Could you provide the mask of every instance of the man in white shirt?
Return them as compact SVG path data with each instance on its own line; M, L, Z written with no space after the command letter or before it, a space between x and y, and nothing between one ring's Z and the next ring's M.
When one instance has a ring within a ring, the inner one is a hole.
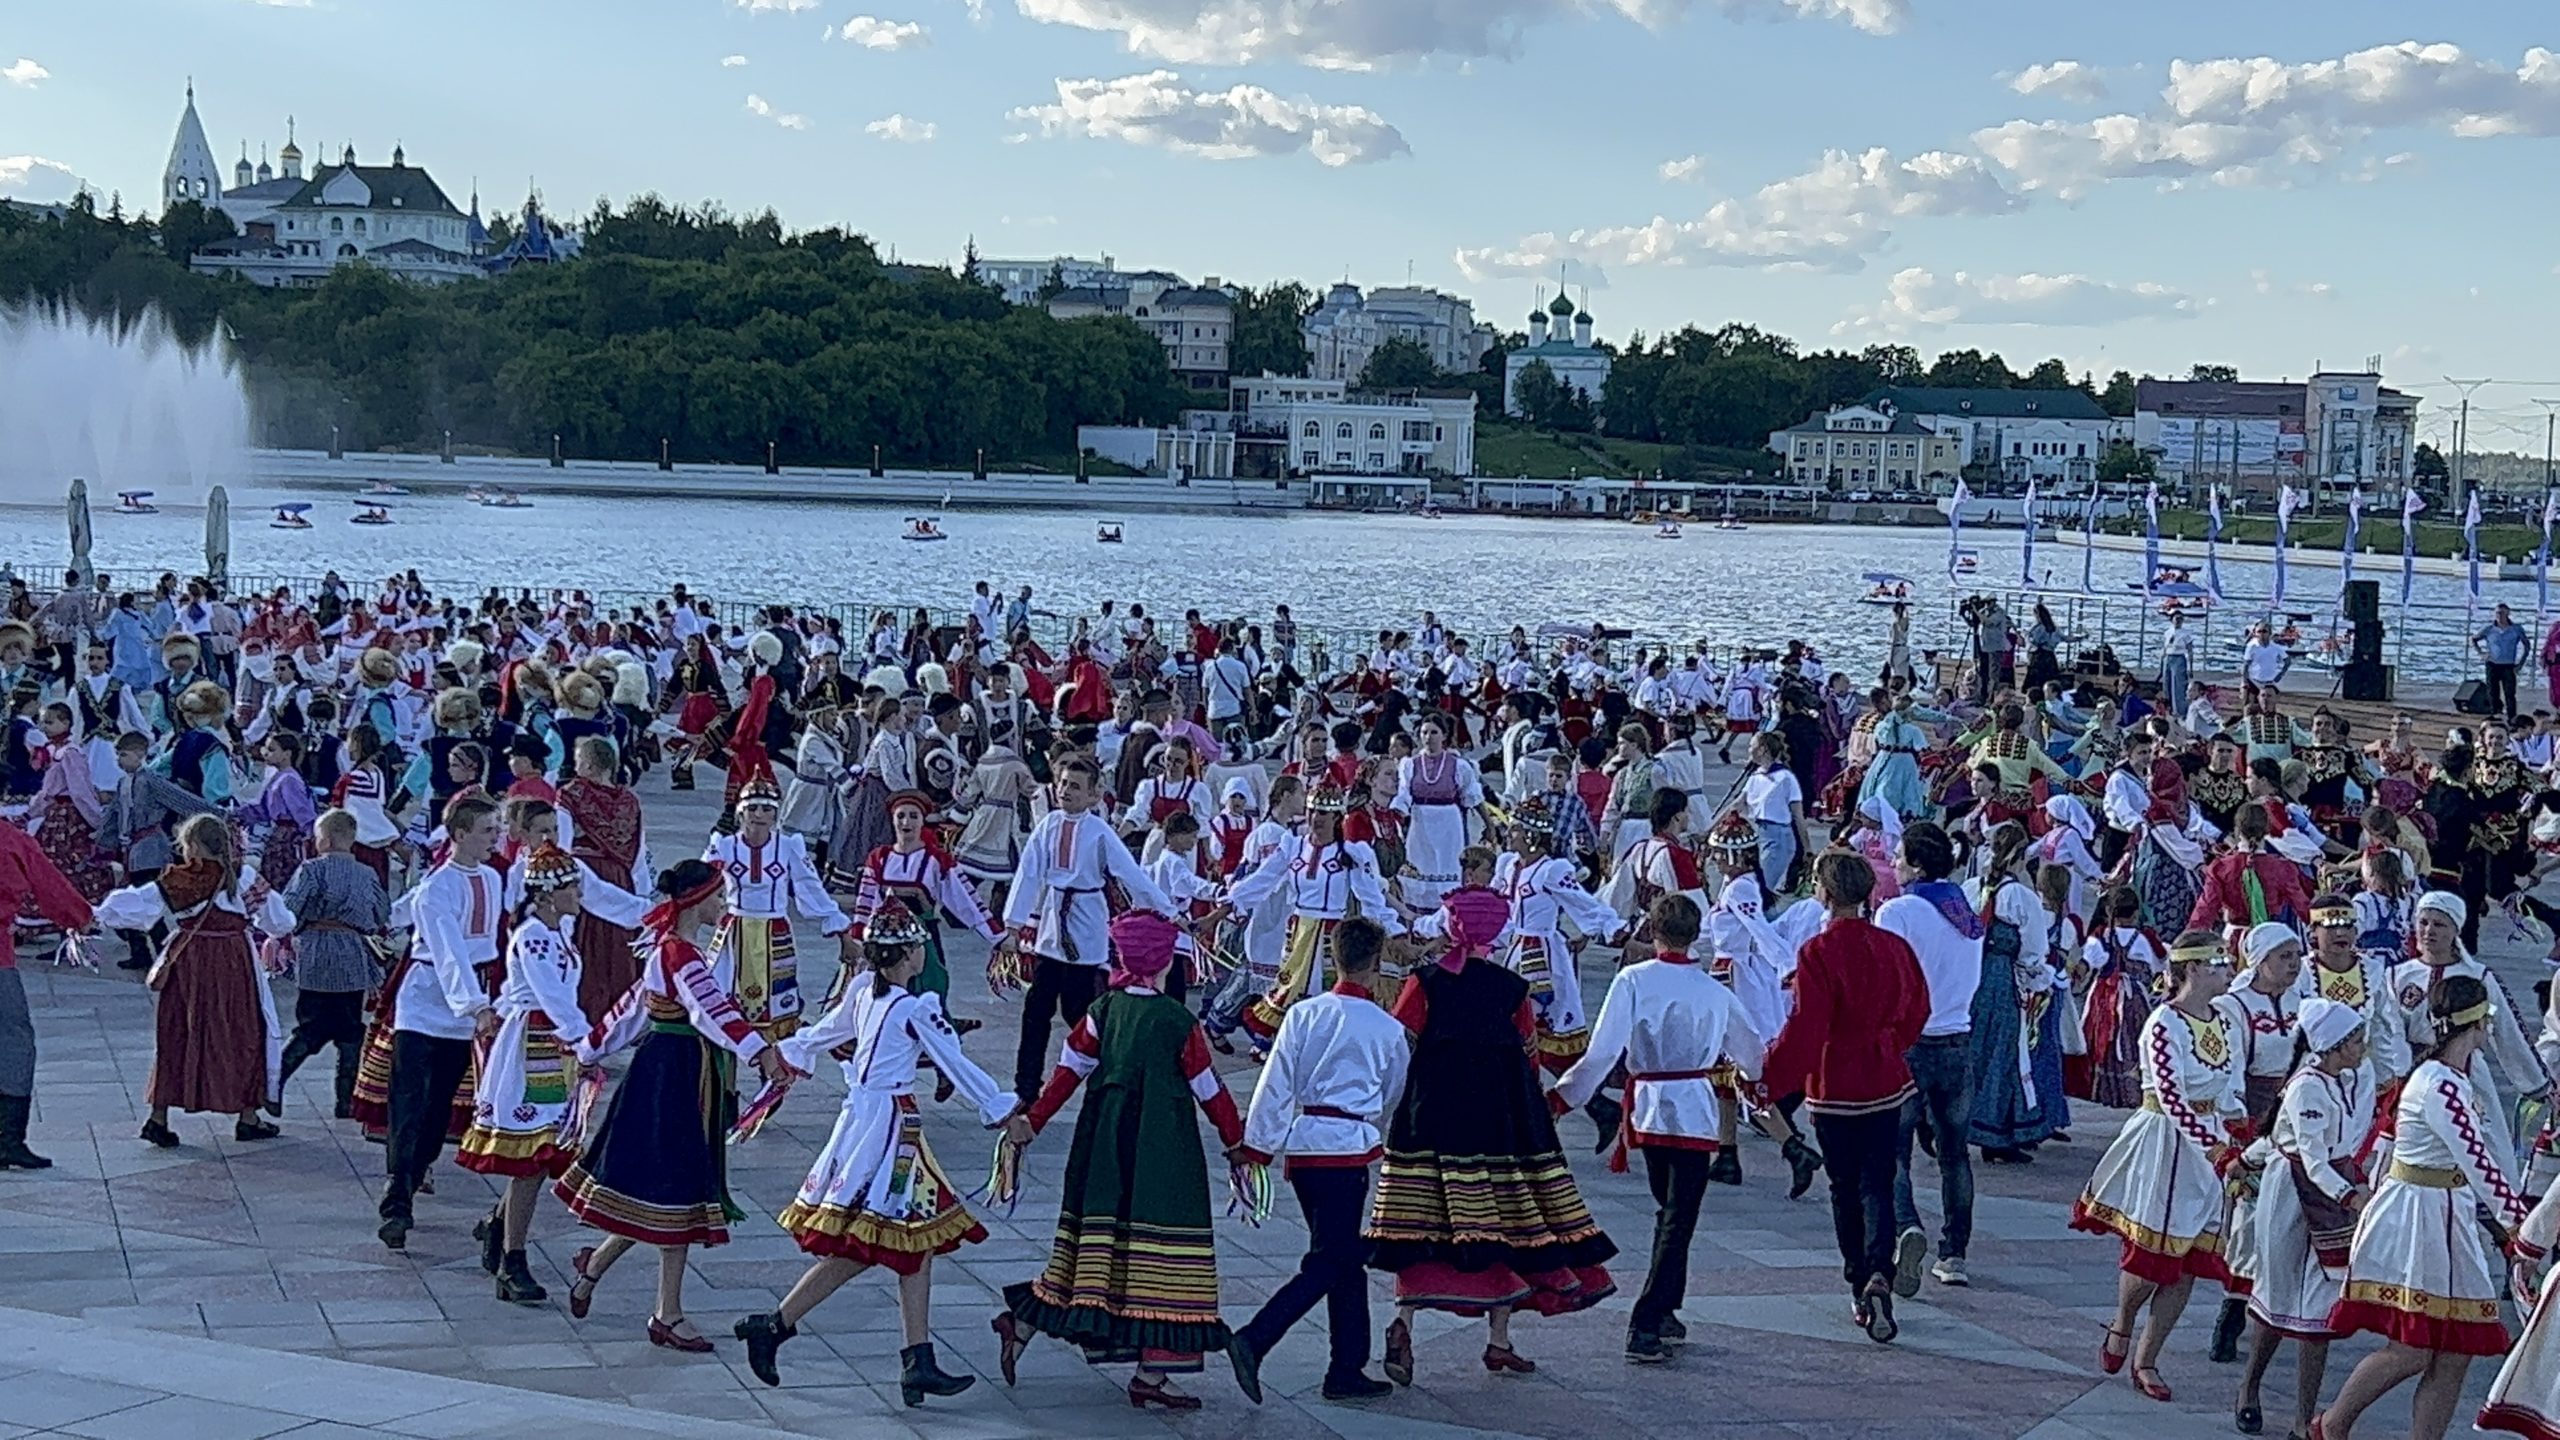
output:
M2291 654L2287 647L2275 641L2268 626L2262 621L2250 630L2244 658L2244 673L2250 692L2279 689L2281 681L2291 662Z
M1365 1374L1371 1348L1363 1224L1368 1208L1368 1167L1381 1157L1384 1132L1401 1096L1410 1054L1405 1028L1373 1000L1372 985L1386 933L1376 922L1361 917L1343 922L1334 939L1339 979L1331 990L1291 1007L1281 1024L1255 1089L1241 1157L1265 1165L1282 1153L1309 1232L1309 1246L1296 1271L1231 1339L1228 1352L1241 1388L1259 1405L1261 1358L1321 1300L1327 1304L1331 1354L1321 1393L1333 1401L1379 1398L1394 1387Z
M1906 827L1896 865L1904 893L1876 908L1875 925L1902 938L1917 956L1929 992L1929 1015L1920 1039L1907 1056L1917 1094L1904 1107L1895 1193L1897 1227L1895 1293L1905 1299L1917 1294L1927 1242L1914 1201L1910 1173L1912 1140L1925 1119L1934 1135L1934 1152L1941 1174L1943 1228L1934 1273L1942 1284L1961 1285L1972 1226L1974 1180L1967 1142L1972 1099L1970 1009L1981 978L1983 926L1977 910L1950 878L1956 869L1955 846L1945 830L1931 821Z
M378 1237L388 1249L403 1250L414 1223L413 1199L418 1183L443 1148L454 1099L470 1062L474 1042L495 1035L499 1018L474 968L499 959L499 925L506 906L503 880L485 863L500 833L496 805L482 797L455 800L444 813L448 855L403 902L413 922L411 953L393 987L393 1040L385 1152L387 1180L379 1205Z
M1250 670L1239 657L1237 640L1231 637L1221 640L1217 654L1202 665L1200 679L1208 721L1207 728L1213 735L1223 735L1227 727L1243 718L1252 681Z

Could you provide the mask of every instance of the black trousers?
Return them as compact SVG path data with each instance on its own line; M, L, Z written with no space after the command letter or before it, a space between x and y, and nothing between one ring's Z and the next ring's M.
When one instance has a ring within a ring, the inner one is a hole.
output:
M1894 1271L1896 1177L1899 1172L1901 1110L1897 1107L1866 1115L1813 1114L1812 1125L1822 1154L1829 1185L1835 1236L1844 1261L1844 1277L1853 1293L1862 1290L1869 1279L1882 1275L1889 1283Z
M410 1219L415 1185L442 1150L451 1117L451 1106L470 1061L471 1043L402 1031L394 1034L387 1112L386 1161L387 1181L378 1211L383 1219Z
M2488 697L2492 706L2491 715L2502 718L2510 718L2515 715L2517 706L2517 684L2519 665L2487 662L2485 666Z
M366 1025L364 992L322 992L309 990L297 991L294 1028L287 1042L283 1071L288 1079L303 1061L333 1046L337 1049L337 1065L341 1079L341 1099L351 1086L360 1060Z
M146 970L158 947L166 938L167 928L165 922L154 925L149 931L127 928L115 932L128 944L129 960L125 968ZM160 867L140 867L127 871L126 885L141 885L153 879L160 873Z
M1642 1335L1658 1335L1663 1320L1676 1312L1684 1296L1691 1247L1713 1156L1711 1151L1647 1145L1640 1150L1649 1186L1657 1205L1652 1251L1644 1288L1635 1300L1630 1331Z
M1071 964L1042 956L1033 967L1023 1004L1014 1086L1018 1096L1037 1098L1054 1064L1049 1035L1052 1018L1063 1020L1069 1027L1080 1020L1107 980L1104 967Z
M1293 1166L1288 1177L1306 1221L1311 1242L1297 1270L1239 1332L1256 1352L1265 1354L1321 1300L1327 1307L1330 1349L1327 1379L1336 1383L1362 1376L1371 1356L1369 1301L1366 1261L1369 1247L1362 1235L1368 1200L1368 1168L1361 1166Z

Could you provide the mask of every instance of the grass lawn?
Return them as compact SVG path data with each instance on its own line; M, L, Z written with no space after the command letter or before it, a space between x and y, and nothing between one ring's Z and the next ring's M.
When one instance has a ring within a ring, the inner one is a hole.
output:
M1573 474L1619 479L1664 469L1674 477L1696 472L1703 466L1737 469L1756 462L1764 470L1775 470L1775 457L1714 449L1632 441L1604 436L1543 431L1517 424L1479 421L1476 440L1476 472L1480 477L1554 479Z
M2499 556L2518 561L2530 557L2540 545L2539 527L2483 523L2479 530L2479 551L2485 560ZM2289 527L2289 542L2297 549L2336 550L2343 544L2344 516L2297 517ZM2378 517L2368 510L2360 527L2360 548L2378 554L2398 554L2401 534L2397 513ZM2466 553L2460 526L2420 524L2417 533L2418 554L2442 558L2460 558ZM2240 544L2272 545L2275 531L2272 516L2225 517L2222 540ZM2162 538L2201 541L2207 537L2208 521L2202 513L2162 513L2160 527ZM2106 527L2116 533L2142 534L2140 521L2117 521Z

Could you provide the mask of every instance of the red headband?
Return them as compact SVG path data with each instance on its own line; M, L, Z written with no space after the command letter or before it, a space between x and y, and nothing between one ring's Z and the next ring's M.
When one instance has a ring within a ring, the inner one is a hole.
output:
M699 884L665 898L643 917L644 928L660 932L670 930L680 914L720 891L724 881L722 875L716 870Z

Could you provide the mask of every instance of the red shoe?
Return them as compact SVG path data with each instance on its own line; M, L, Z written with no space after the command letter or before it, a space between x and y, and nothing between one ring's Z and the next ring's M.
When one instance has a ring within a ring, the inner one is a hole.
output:
M691 1354L705 1354L714 1352L713 1342L698 1335L690 1337L678 1335L672 1327L653 1315L648 1323L647 1335L651 1345Z
M2313 1416L2308 1434L2308 1440L2328 1440L2327 1433L2325 1429L2325 1411L2320 1411Z
M1020 1333L1010 1313L1001 1313L991 1321L991 1327L1000 1339L1000 1372L1008 1387L1016 1386L1018 1360L1027 1348L1028 1339Z
M2137 1366L2132 1373L2132 1382L2137 1391L2150 1399L2165 1403L2173 1400L2173 1392L2154 1366Z
M588 1315L597 1281L587 1273L587 1266L595 1255L594 1247L580 1248L573 1258L573 1280L568 1292L568 1311L573 1319L584 1319Z
M2119 1331L2110 1325L2105 1328L2099 1353L2098 1365L2104 1374L2113 1375L2122 1370L2128 1355L2131 1336L2130 1331ZM2124 1339L2127 1343L2127 1350L2113 1350L2109 1343L2118 1338Z
M1534 1374L1538 1367L1531 1361L1520 1356L1511 1348L1487 1344L1482 1359L1485 1368L1491 1373Z
M1150 1382L1133 1378L1128 1385L1127 1394L1132 1407L1142 1410L1152 1405L1178 1412L1196 1411L1203 1407L1199 1397L1173 1391L1158 1382Z

